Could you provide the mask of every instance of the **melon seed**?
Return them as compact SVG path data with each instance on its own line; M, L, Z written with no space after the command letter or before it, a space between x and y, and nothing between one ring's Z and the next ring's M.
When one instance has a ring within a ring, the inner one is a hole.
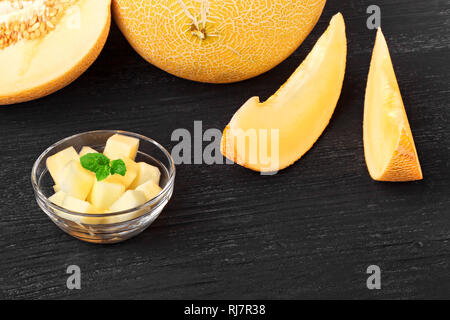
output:
M69 7L75 4L79 0L0 0L0 50L12 45L22 40L32 40L46 35L55 28L64 11Z

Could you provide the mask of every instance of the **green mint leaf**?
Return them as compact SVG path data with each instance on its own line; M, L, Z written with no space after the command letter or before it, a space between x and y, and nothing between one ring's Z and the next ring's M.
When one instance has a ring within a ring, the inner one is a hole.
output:
M101 153L88 153L80 158L80 162L83 168L84 168L95 173L98 181L101 181L107 178L109 175L118 174L122 176L125 176L127 170L124 161L120 159L110 161L110 159Z
M103 161L101 159L103 155L100 153L88 153L80 158L81 166L87 170L94 172L96 172L98 167L101 166Z
M97 153L98 157L97 161L100 166L109 166L110 164L110 159L108 157L101 153Z
M109 165L105 165L98 167L96 172L96 177L98 181L101 181L107 178L110 174L111 169Z
M104 155L100 153L88 153L80 158L81 165L86 169L93 172L96 172L99 167L107 165L109 166L110 160Z
M120 159L115 160L111 161L111 169L110 171L111 175L116 174L118 174L122 176L125 176L127 170L124 161Z
M110 162L109 158L104 155L100 153L88 153L80 158L80 162L83 168L95 173L98 181L104 180L109 176L110 172Z

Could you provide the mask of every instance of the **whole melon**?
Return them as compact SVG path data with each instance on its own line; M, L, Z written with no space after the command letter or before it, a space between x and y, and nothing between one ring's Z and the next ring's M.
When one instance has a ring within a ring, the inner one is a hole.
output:
M156 66L176 76L196 81L214 83L229 83L251 78L269 70L287 58L304 40L314 27L323 10L326 0L113 0L113 16L121 31L135 50L145 59Z

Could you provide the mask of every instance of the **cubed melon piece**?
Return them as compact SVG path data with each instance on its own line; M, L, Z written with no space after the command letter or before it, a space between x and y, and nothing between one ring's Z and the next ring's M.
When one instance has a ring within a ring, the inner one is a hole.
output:
M68 197L66 193L62 191L59 191L55 193L55 194L48 198L51 202L61 207L64 207L64 202L67 197ZM79 221L78 217L72 217L72 216L65 213L60 210L55 209L54 212L56 214L63 218L74 221Z
M120 158L124 161L126 168L126 172L125 176L122 176L118 174L111 175L107 177L104 181L114 183L120 183L124 185L127 190L129 187L133 182L137 176L139 168L136 162L125 157Z
M104 213L104 211L95 207L87 201L83 201L67 195L63 191L59 191L50 197L48 199L55 204L64 208L68 210L80 213L96 214L100 214ZM88 217L83 217L64 213L63 211L55 209L54 213L63 218L69 220L73 221L77 223L94 224L104 223L106 218Z
M92 153L98 153L98 151L97 151L92 148L87 146L83 146L81 150L80 151L79 156L81 157L87 154Z
M81 200L85 200L89 194L91 190L95 180L95 174L87 170L82 167L79 159L71 161L66 165L62 171L59 176L59 180L57 183L61 190L69 195Z
M61 189L56 183L53 187L53 189L55 193L61 190Z
M141 185L136 188L137 191L141 191L145 194L146 198L147 202L148 201L152 199L158 195L162 190L162 188L157 184L151 180L148 181Z
M64 200L62 207L68 210L73 211L79 213L89 213L93 214L98 213L102 213L102 211L96 208L90 203L89 202L78 199L69 195L67 195Z
M104 154L109 158L113 160L125 157L134 160L136 156L139 146L139 140L135 138L118 134L115 134L108 139L104 150Z
M48 200L55 204L59 206L62 206L64 201L66 197L67 196L65 192L61 191L58 191L50 197L49 196Z
M88 197L88 201L92 203L96 207L100 209L108 209L114 202L120 198L125 191L125 186L120 183L113 183L105 181L98 181L96 180Z
M145 195L142 191L132 190L127 190L110 208L111 213L112 212L116 212L131 209L139 206L143 204L147 201Z
M161 174L159 168L144 162L141 162L137 163L138 167L138 171L137 176L133 182L130 186L130 189L135 189L139 186L150 180L154 182L155 184L159 185L160 177Z
M75 160L79 160L79 157L76 151L73 147L69 147L47 158L46 162L47 168L55 183L59 182L59 176L63 169L70 161Z
M67 194L62 191L59 191L55 193L55 194L48 198L51 202L61 207L64 207L64 202L68 196L67 195ZM60 210L54 209L54 213L58 215L63 218L74 221L78 221L80 217L72 216L70 215L65 213Z

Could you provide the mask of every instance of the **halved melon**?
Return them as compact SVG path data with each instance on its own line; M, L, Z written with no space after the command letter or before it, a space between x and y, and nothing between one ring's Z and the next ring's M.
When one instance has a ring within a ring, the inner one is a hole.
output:
M224 156L243 166L256 171L265 172L277 171L287 167L299 159L309 150L325 129L335 109L340 95L345 73L347 46L344 20L342 14L337 14L332 19L329 26L305 60L283 86L271 97L261 104L258 97L251 98L237 111L224 131L221 143L221 151Z
M103 47L109 32L110 22L110 0L1 0L0 8L0 105L17 103L39 98L54 92L69 84L83 73L95 60Z
M391 181L395 182L421 180L423 177L411 130L402 99L386 41L380 28L377 35L371 63L366 91L363 128L365 157L369 172L373 179L379 181Z

